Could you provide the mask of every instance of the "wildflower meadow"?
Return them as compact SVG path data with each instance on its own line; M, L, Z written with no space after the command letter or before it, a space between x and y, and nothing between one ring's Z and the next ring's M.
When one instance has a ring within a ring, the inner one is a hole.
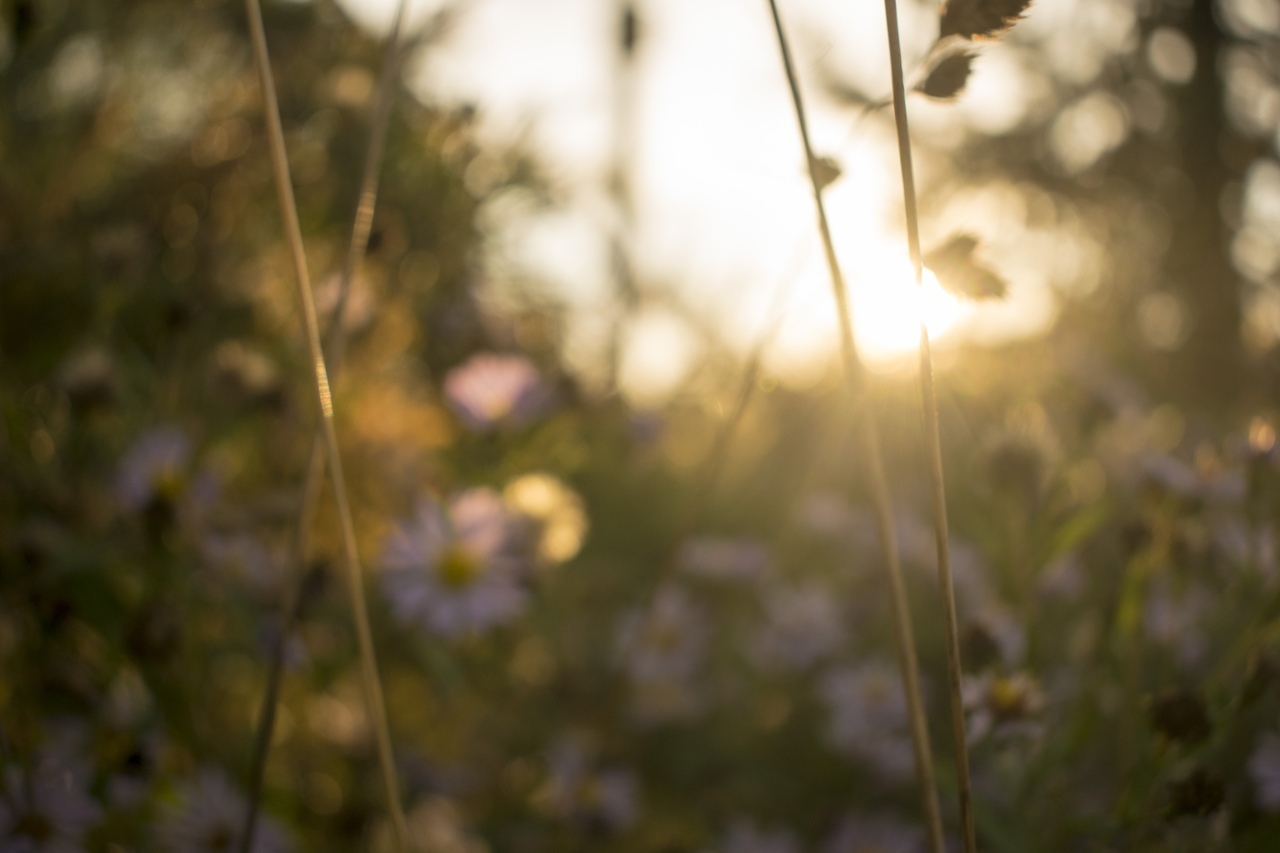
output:
M0 853L560 853L972 853L1280 851L1280 0L190 0L0 1Z

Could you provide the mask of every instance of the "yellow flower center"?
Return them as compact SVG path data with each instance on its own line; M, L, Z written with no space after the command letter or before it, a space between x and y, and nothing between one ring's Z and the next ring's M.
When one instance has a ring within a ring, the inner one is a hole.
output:
M479 575L483 568L480 560L467 550L459 545L452 545L439 558L436 565L436 573L442 584L451 589L459 589L470 585Z
M174 501L182 495L186 487L186 479L182 471L175 468L167 468L156 473L152 479L152 487L154 495L159 499L170 501Z
M992 709L997 716L1006 719L1014 719L1025 714L1028 697L1024 684L1019 680L1005 677L996 679L991 685L988 692L988 701Z
M603 793L598 781L595 777L590 777L579 786L578 797L581 806L588 810L594 810L600 806L603 798Z

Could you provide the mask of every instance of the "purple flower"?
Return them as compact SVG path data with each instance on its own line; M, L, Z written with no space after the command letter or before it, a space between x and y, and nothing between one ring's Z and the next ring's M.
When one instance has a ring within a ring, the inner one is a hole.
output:
M659 590L647 611L629 613L620 621L619 644L632 687L633 712L641 721L654 723L691 717L702 707L702 695L697 677L707 652L710 632L705 613L690 601L681 588L667 587Z
M906 734L907 722L906 702L899 674L895 668L874 660L854 668L839 669L829 673L821 682L819 690L830 710L828 738L837 750L864 760L890 781L904 781L910 778L913 768L912 746Z
M749 650L757 664L766 669L777 671L798 671L807 669L831 653L843 640L845 635L838 606L827 589L811 586L781 587L771 590L764 598L765 622L752 636Z
M850 815L842 820L823 848L824 853L925 853L926 841L923 831L916 827L889 816L875 815Z
M224 575L245 581L258 592L269 593L276 591L282 580L280 560L261 540L247 533L211 533L201 540L201 554L207 564Z
M772 561L767 547L756 540L704 536L687 539L680 547L676 560L682 569L692 575L712 580L754 581L763 579L770 571Z
M157 501L175 501L186 491L188 484L188 469L191 452L189 439L175 427L161 427L143 433L125 455L117 475L116 492L121 505L133 512L141 511Z
M623 829L633 823L637 815L637 783L634 774L622 769L598 767L587 749L577 741L565 740L550 751L549 762L550 775L547 789L552 809L562 818L601 824L613 830Z
M969 715L968 738L971 743L977 743L990 734L1038 736L1043 728L1037 718L1046 705L1046 697L1039 684L1028 674L1019 672L1009 675L998 675L988 672L976 677L965 677L962 687L962 695L965 708Z
M1145 634L1149 640L1172 650L1179 664L1188 670L1203 662L1208 652L1209 642L1203 624L1213 611L1214 595L1202 585L1191 585L1179 590L1164 576L1151 582L1142 613L1142 622Z
M721 843L715 849L715 853L800 853L801 847L799 842L793 834L785 830L770 831L757 828L750 820L738 819L731 824Z
M86 792L88 774L54 758L44 757L28 775L16 767L8 767L0 783L4 795L0 797L0 851L16 853L83 853L82 839L102 818L102 809Z
M633 680L640 682L679 680L693 676L704 658L709 637L705 615L680 588L668 587L658 591L647 613L630 613L624 618L620 633L621 646L627 657L627 668Z
M205 768L195 779L179 787L178 803L162 821L157 832L163 850L173 853L224 853L236 848L242 831L246 805L244 799L221 770ZM251 853L284 853L292 848L281 828L268 818L260 817L256 828Z
M403 622L419 624L431 633L451 638L510 622L523 611L528 597L519 579L525 562L511 551L511 520L499 495L490 489L478 488L459 493L446 508L428 497L418 500L413 516L399 526L389 539L383 559L383 587L394 612Z
M869 511L861 507L853 507L837 492L817 492L808 496L800 503L796 516L797 523L810 535L853 547L877 547L878 540L874 521Z
M480 352L447 373L444 383L445 397L451 408L466 426L478 432L486 432L500 426L520 427L533 422L545 411L550 401L550 390L532 363L524 357Z

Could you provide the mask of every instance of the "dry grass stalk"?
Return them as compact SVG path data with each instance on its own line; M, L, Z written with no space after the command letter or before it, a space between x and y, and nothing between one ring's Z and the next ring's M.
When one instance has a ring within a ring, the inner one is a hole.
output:
M948 678L962 834L966 853L976 853L976 837L972 809L972 797L967 738L961 683L962 673L955 597L950 562L948 522L937 403L934 382L929 334L922 316L920 324L919 367L926 453L931 483L939 579L942 595L948 666ZM884 0L892 76L894 112L903 183L909 249L917 287L923 287L923 268L920 248L918 215L905 95L905 89L896 0Z
M911 620L897 547L890 496L879 444L878 431L868 403L865 369L857 349L848 308L847 288L833 244L822 195L822 182L814 167L816 159L810 139L807 120L795 70L776 0L768 0L805 152L821 237L832 284L839 322L842 358L845 374L856 398L862 398L858 406L863 463L867 471L892 607L898 663L907 701L916 771L924 818L932 850L939 853L944 849L941 819L936 793L931 751L919 683L919 675Z
M325 363L315 306L289 171L283 134L259 0L246 0L246 9L261 86L275 188L295 270L295 276L313 368L317 398L320 409L325 461L329 469L340 523L354 622L358 641L362 678L397 849L408 853L408 833L400 797L383 694L370 627L354 527L334 421L329 375ZM362 192L362 209L357 215L353 246L364 221L363 241L367 241L367 221L371 221L372 201L362 217L364 197ZM313 460L308 477L318 481L321 465ZM354 261L348 257L348 268L354 270ZM247 835L241 845L251 844Z
M312 554L311 534L324 476L324 438L322 430L317 430L312 446L302 493L301 507L294 537L294 575L288 580L281 603L279 623L268 666L266 685L254 741L245 825L241 835L240 852L247 853L251 849L261 802L263 776L275 725L287 646L298 616L301 589ZM331 381L335 381L342 364L346 340L343 318L356 268L366 251L371 231L387 131L402 51L400 37L407 18L408 0L401 0L392 29L387 37L357 204L348 249L340 279L325 350Z

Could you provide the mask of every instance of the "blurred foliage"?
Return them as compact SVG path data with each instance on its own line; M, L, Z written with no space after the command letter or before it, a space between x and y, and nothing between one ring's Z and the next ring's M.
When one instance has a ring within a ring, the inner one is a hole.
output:
M373 238L348 308L349 360L335 392L396 750L417 850L906 851L923 850L875 538L848 438L854 417L834 375L800 390L762 376L713 489L704 468L739 381L731 359L716 355L660 413L632 411L619 396L585 391L564 366L562 314L555 304L496 296L485 276L484 202L512 186L540 205L556 201L530 156L477 143L472 111L440 109L404 94L396 103ZM332 510L322 506L315 564L296 566L291 543L315 413L240 4L10 2L0 52L0 833L0 850L227 850L239 830L251 745L283 588L300 581L303 601L266 780L260 850L384 850L383 800L363 706ZM958 168L924 202L938 216L952 191L986 184L1020 187L1032 226L1071 239L1082 228L1105 249L1097 286L1068 300L1055 330L1039 341L956 353L940 370L980 834L983 850L1273 850L1280 844L1280 490L1268 316L1268 202L1250 202L1277 167L1239 92L1243 63L1274 103L1276 3L1212 7L1147 3L1133 20L1139 45L1179 26L1202 68L1182 86L1158 76L1160 47L1116 52L1086 83L1060 85L1036 120L951 150ZM328 0L265 5L302 224L322 311L336 296L380 53ZM952 808L942 642L913 383L888 376L873 395L884 431L946 809ZM1087 162L1052 155L1054 130L1082 103L1128 104L1125 137ZM1165 120L1144 124L1153 97ZM1187 324L1160 337L1170 315Z

